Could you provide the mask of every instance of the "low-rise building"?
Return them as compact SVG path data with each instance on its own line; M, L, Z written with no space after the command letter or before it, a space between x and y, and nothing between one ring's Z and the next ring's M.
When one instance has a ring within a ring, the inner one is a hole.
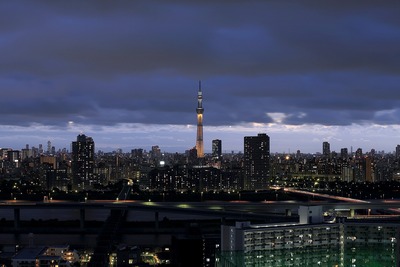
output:
M11 259L13 267L70 267L75 262L79 261L79 256L76 251L70 250L68 245L64 245L60 246L30 246L22 249Z

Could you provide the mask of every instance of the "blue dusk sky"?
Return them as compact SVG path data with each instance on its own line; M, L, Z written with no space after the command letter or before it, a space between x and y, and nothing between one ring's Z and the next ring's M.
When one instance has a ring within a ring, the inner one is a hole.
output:
M344 147L367 151L371 149L393 151L400 140L400 1L161 1L0 1L0 147L22 149L26 144L37 147L40 143L46 147L48 139L57 149L68 148L81 131L94 139L97 149L109 151L121 148L125 151L135 148L147 149L158 144L163 152L183 152L195 145L196 131L197 82L201 79L204 98L204 142L206 152L210 151L212 139L222 139L223 151L243 151L243 136L267 133L271 140L271 152L321 152L324 140L330 142L332 150L338 151Z

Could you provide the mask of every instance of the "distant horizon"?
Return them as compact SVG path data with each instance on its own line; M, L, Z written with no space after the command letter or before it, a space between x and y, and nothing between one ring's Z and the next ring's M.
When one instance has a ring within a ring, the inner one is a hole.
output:
M171 153L182 153L195 147L195 133L196 125L184 126L185 131L181 135L182 139L177 139L174 145L170 139L172 134L170 131L164 138L170 143L166 144L159 142L151 142L151 138L147 138L153 134L149 132L140 133L134 134L123 133L121 139L113 140L102 133L98 133L81 131L77 132L70 131L58 131L60 135L49 136L42 139L40 135L36 135L29 141L30 137L29 134L20 135L14 131L14 134L19 136L18 143L14 142L7 143L7 138L0 138L0 148L10 148L14 150L21 150L28 144L30 148L34 147L38 148L41 143L45 152L47 148L47 142L50 141L57 151L65 148L71 152L71 145L78 135L82 133L93 138L96 152L100 150L104 152L111 152L120 149L125 153L129 153L133 149L143 149L150 152L152 146L159 146L162 152ZM375 147L372 144L374 140L370 139L361 140L365 143L368 142L368 146L353 145L348 141L331 137L324 139L325 138L312 139L299 135L297 140L286 140L292 144L303 139L313 144L314 149L301 149L302 145L299 143L297 147L293 146L289 147L285 145L285 138L290 135L290 131L286 131L275 132L271 134L258 128L258 131L253 128L253 134L247 128L246 131L232 131L233 126L226 129L230 129L229 134L222 134L230 137L224 141L224 137L219 137L218 127L208 127L204 125L204 141L205 153L211 153L211 141L219 138L222 142L222 152L228 154L232 152L236 153L243 152L243 140L245 136L255 136L260 133L266 133L270 138L270 153L289 154L295 154L299 149L301 153L308 154L322 153L322 143L326 141L330 143L331 150L340 153L341 148L347 148L350 154L352 147L354 152L360 147L364 153L370 152L372 148L378 152L393 153L399 143L391 145L386 144L386 147L380 148L378 142ZM158 133L154 133L158 138L162 139ZM140 141L146 141L146 144L139 144ZM187 145L182 145L183 142L188 143ZM208 134L208 128L212 128ZM331 129L325 129L332 133ZM114 146L109 144L114 142ZM310 132L310 136L314 135ZM130 140L133 144L129 144ZM280 146L280 149L275 148Z

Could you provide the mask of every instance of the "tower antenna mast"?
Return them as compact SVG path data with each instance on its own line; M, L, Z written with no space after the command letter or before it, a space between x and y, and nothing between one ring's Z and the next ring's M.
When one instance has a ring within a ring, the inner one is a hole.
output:
M201 80L199 80L199 86L197 99L198 101L198 105L196 109L197 117L197 134L196 143L197 157L199 158L203 158L204 156L204 152L203 133L203 115L204 109L202 106L202 99Z

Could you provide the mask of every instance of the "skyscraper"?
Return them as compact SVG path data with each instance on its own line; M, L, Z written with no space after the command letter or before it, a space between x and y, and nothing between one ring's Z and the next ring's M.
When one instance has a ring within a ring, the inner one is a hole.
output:
M197 115L197 133L196 144L197 156L198 158L202 158L204 157L204 153L203 134L203 114L204 110L202 106L202 96L201 85L201 81L199 81L199 87L197 101L198 99L198 105L196 109Z
M322 152L324 157L329 157L330 155L330 146L329 142L323 142L323 147Z
M358 148L356 151L355 158L358 159L362 159L363 157L363 155L362 148Z
M251 190L264 189L267 185L268 180L269 176L270 158L270 140L268 135L264 133L261 133L256 136L250 136L244 137L244 190Z
M85 134L81 134L77 136L77 141L72 142L72 163L73 181L73 185L74 189L79 190L83 190L90 189L95 181L94 180L94 155L95 147L93 139L84 135Z
M343 161L347 161L349 156L348 153L348 149L346 148L342 148L341 151L341 158Z
M51 150L52 144L51 146L51 141L48 141L47 144L47 153L48 155L51 154Z
M222 145L221 140L217 139L213 140L212 141L212 158L216 160L220 159L222 155Z
M17 168L20 167L20 161L21 163L20 155L20 151L16 150L8 150L7 153L7 158L9 162L11 162L12 165Z
M151 147L150 156L152 160L159 160L161 159L161 155L162 155L160 147L157 145L155 145Z

